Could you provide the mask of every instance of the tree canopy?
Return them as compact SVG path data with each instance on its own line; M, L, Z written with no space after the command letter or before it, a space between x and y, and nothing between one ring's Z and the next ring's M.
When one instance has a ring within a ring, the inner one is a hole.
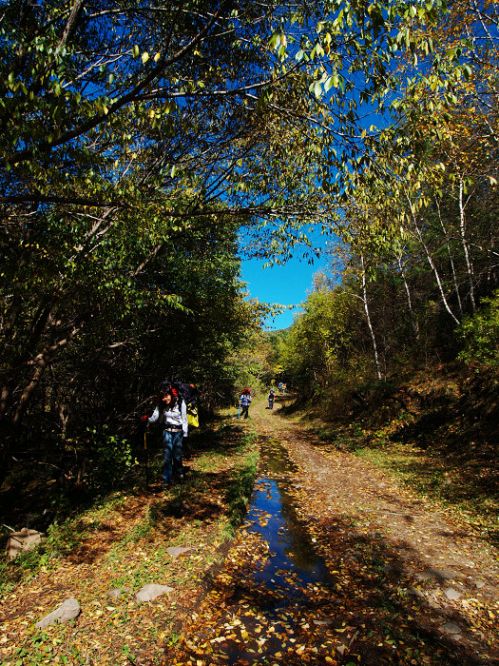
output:
M307 242L304 224L315 223L340 236L355 303L365 310L379 377L384 373L377 323L369 310L373 285L381 274L404 286L415 333L422 324L412 280L424 275L419 297L422 303L433 288L454 324L487 293L495 278L490 230L493 211L495 40L491 3L330 0L318 2L234 1L144 2L140 0L72 0L67 2L10 0L0 7L0 204L2 208L0 311L1 382L0 413L5 434L4 461L20 443L19 428L42 422L48 437L64 448L65 437L98 413L100 421L122 422L164 372L195 374L225 400L230 394L238 345L258 324L262 309L245 302L238 266L238 229L246 226L249 252L271 257L288 256L298 242ZM347 324L335 326L350 338Z

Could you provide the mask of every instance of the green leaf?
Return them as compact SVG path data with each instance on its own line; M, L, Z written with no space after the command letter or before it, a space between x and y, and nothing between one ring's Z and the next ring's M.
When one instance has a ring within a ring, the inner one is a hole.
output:
M313 93L316 98L320 98L323 92L322 85L320 81L315 81L310 84L309 89L311 93Z

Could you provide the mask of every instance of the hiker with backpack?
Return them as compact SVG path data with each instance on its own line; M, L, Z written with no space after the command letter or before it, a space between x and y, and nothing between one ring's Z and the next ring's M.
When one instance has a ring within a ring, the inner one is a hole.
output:
M273 409L275 397L275 393L274 389L271 388L268 395L268 406L267 408L271 410Z
M239 400L240 408L240 416L245 418L249 418L249 407L251 403L252 398L251 394L251 390L249 388L245 388L242 392Z
M180 394L178 389L170 385L162 388L159 402L150 418L146 415L141 417L142 423L157 423L163 428L162 435L164 450L163 480L166 486L171 485L174 479L183 479L183 439L188 436L187 408L186 402Z

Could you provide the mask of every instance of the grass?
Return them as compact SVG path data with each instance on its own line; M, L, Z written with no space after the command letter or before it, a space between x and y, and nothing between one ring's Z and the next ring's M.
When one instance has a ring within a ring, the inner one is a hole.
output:
M244 459L240 465L234 470L227 486L226 499L228 507L227 511L232 532L233 533L236 528L242 521L246 512L253 488L257 470L257 465L259 458L259 454L255 451L251 451Z
M410 393L404 393L404 400L409 404L382 417L374 405L369 413L363 412L350 421L325 422L319 413L307 418L307 427L317 438L319 446L327 451L339 450L365 459L388 472L423 498L451 514L459 521L473 528L490 543L498 543L496 458L493 442L492 412L484 414L480 391L475 388L458 401L459 393L454 379L445 378L441 380L415 382Z
M498 542L497 523L497 503L489 485L480 478L480 470L474 466L463 466L462 461L453 465L452 458L430 455L423 450L409 444L393 443L385 443L379 447L366 446L353 450L356 455L387 471L427 500L437 503L480 532L482 536L493 542Z
M16 585L33 577L38 571L55 567L60 559L75 551L92 533L99 530L104 519L110 516L122 506L125 501L125 497L122 493L110 495L91 508L76 516L67 519L61 523L55 522L50 525L40 546L30 551L21 553L13 562L0 561L0 599L14 589Z
M217 437L210 433L211 446L194 457L189 476L184 483L174 486L167 497L158 499L152 503L143 519L112 546L106 557L116 572L122 571L113 578L113 587L136 589L151 581L155 574L160 575L163 568L171 566L171 558L165 546L190 546L206 539L206 521L210 522L210 540L216 547L233 537L236 527L242 522L253 487L259 454L255 447L255 433L248 433L229 440L235 434L225 426L217 431ZM130 565L131 552L140 544L141 549L148 553L143 566L133 569ZM216 562L216 554L207 552L204 564L208 567ZM168 531L169 536L160 540L162 545L158 545L157 531ZM206 439L198 442L199 448L206 445Z
M61 589L69 586L83 608L85 620L76 633L71 625L57 625L44 632L35 631L32 623L20 623L22 616L6 624L6 631L18 636L9 654L13 664L71 663L90 663L96 655L92 650L99 649L99 664L133 663L160 663L165 642L175 643L182 608L194 604L212 570L222 562L225 550L222 545L233 537L236 527L244 518L256 475L258 456L256 435L222 420L210 431L195 434L190 445L192 454L188 462L190 470L185 481L166 492L113 497L61 525L54 525L42 548L8 565L18 576L11 578L10 590L23 580L29 590L29 578L48 568L53 568ZM152 582L170 585L179 597L179 607L169 601L155 605L137 605L133 596L143 585ZM88 556L92 565L87 580L80 580L67 555L79 548L76 559ZM40 589L39 608L53 609L59 602L59 597ZM168 552L169 546L188 546L190 551L175 559ZM151 478L159 478L160 454L152 461ZM121 590L121 597L110 602L106 596L113 587ZM64 566L57 571L57 563L65 558Z

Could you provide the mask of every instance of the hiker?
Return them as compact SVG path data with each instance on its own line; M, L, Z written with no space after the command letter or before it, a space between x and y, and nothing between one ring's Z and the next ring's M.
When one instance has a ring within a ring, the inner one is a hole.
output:
M150 417L145 416L141 417L141 421L149 423L159 422L163 429L164 458L163 475L163 480L166 486L170 486L175 478L180 480L184 478L183 471L183 439L188 436L187 410L185 401L179 394L178 389L172 387L162 391L159 403Z
M275 393L274 389L270 389L268 396L268 406L267 408L271 410L273 409L275 397Z
M248 388L243 389L243 390L239 400L240 408L241 409L240 416L245 418L249 418L249 408L252 399L251 394L251 390Z

